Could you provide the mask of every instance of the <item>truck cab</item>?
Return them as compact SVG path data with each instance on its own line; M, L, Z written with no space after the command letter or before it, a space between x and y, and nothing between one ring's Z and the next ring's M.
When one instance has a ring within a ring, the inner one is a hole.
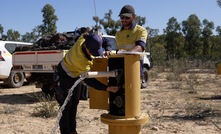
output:
M4 82L4 84L8 85L10 87L15 88L23 86L24 80L29 75L23 72L18 71L14 72L10 71L12 70L12 53L15 51L16 47L26 46L28 45L32 45L32 43L22 42L8 41L0 40L0 80Z

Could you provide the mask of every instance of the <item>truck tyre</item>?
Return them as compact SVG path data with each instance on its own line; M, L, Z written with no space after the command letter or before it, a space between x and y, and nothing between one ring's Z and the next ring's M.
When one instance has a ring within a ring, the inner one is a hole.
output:
M143 78L141 80L141 88L147 88L148 84L148 80L149 80L148 76L148 72L147 68L144 67L143 70Z
M11 72L9 77L8 78L8 86L13 88L17 88L21 87L24 83L24 76L23 72Z

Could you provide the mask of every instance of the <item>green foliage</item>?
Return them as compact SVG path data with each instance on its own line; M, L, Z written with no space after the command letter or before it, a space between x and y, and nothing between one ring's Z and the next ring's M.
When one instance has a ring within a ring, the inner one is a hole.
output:
M211 39L210 39L213 33L212 31L214 28L214 23L212 22L210 22L206 19L204 19L203 22L202 36L203 46L203 55L208 59L212 58L210 56L212 52L212 50L211 50L213 43L212 45Z
M55 14L55 10L50 4L46 4L43 8L42 10L43 16L43 24L39 26L41 34L42 34L42 36L49 34L53 34L56 33L57 29L56 22L58 19L56 15Z
M157 65L161 65L165 62L166 58L166 51L163 45L161 44L157 44L159 43L155 44L153 44L155 45L151 47L151 53L154 60L154 64Z
M173 18L170 18L167 24L167 26L165 30L164 28L164 33L177 32L181 30L180 24L178 23L176 18L175 17L171 17Z
M217 0L217 4L221 9L221 0Z
M202 43L200 39L201 31L200 26L201 28L201 24L200 21L196 15L194 14L193 14L189 16L188 19L182 22L183 27L182 30L185 36L186 40L185 46L185 50L190 57L191 58L198 58L202 53Z
M95 16L94 15L93 19L96 23L96 27L101 29L103 27L106 33L106 34L111 35L115 35L117 31L118 30L119 30L121 23L119 20L116 21L112 19L112 10L109 10L107 14L106 12L105 15L103 19L99 19L99 17Z
M220 62L221 56L221 36L212 36L210 39L212 43L211 54L211 60L216 60L217 58Z
M1 37L2 37L4 30L3 26L0 24L0 31Z
M148 33L148 37L151 38L152 38L158 35L159 31L159 29L153 29L149 27L146 27L146 29Z
M22 39L21 40L25 42L33 42L33 43L37 41L37 40L40 36L40 33L39 26L35 27L32 31L33 32L26 32L26 34L24 35L22 35Z
M136 18L137 24L143 26L146 22L146 18L145 17L137 16Z
M216 30L219 36L221 36L221 26L217 26Z
M167 57L169 59L174 59L174 58L178 59L185 56L184 51L183 52L185 40L181 32L179 31L181 30L180 25L177 21L176 18L172 17L173 18L170 18L166 28L164 31L165 35L166 33L165 43L166 41L165 49L166 47Z
M146 50L147 51L151 52L152 43L153 45L154 43L154 37L156 37L158 35L159 31L159 29L153 29L149 27L146 27L146 28L148 35L147 42L146 47L147 45Z
M7 40L12 41L20 41L19 37L20 39L20 33L18 31L14 31L11 29L10 28L7 32Z

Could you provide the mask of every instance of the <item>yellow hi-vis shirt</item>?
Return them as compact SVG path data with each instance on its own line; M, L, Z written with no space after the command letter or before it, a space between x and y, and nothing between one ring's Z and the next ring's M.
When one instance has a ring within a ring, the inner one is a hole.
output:
M64 70L69 76L73 77L77 77L83 73L84 73L90 70L93 64L93 60L92 60L91 61L87 59L82 50L82 46L85 40L82 35L77 41L71 48L67 53L61 62L61 65ZM95 57L93 57L91 56L92 59Z
M129 51L134 48L136 44L134 44L138 41L141 41L146 44L147 37L147 33L146 29L139 25L136 25L130 29L126 30L126 29L121 30L117 32L115 37L116 39L116 47L118 50L123 49Z

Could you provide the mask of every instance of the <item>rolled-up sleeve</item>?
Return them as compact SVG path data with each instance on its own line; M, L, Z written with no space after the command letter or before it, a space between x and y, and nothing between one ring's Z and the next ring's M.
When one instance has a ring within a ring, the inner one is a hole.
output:
M137 41L136 39L135 45L138 45L142 47L144 51L146 48L147 34L146 28L145 30L144 28L139 30L138 29Z
M105 51L112 51L111 45L112 47L111 43L112 42L108 39L104 37L103 38L103 42L102 47L103 47Z

